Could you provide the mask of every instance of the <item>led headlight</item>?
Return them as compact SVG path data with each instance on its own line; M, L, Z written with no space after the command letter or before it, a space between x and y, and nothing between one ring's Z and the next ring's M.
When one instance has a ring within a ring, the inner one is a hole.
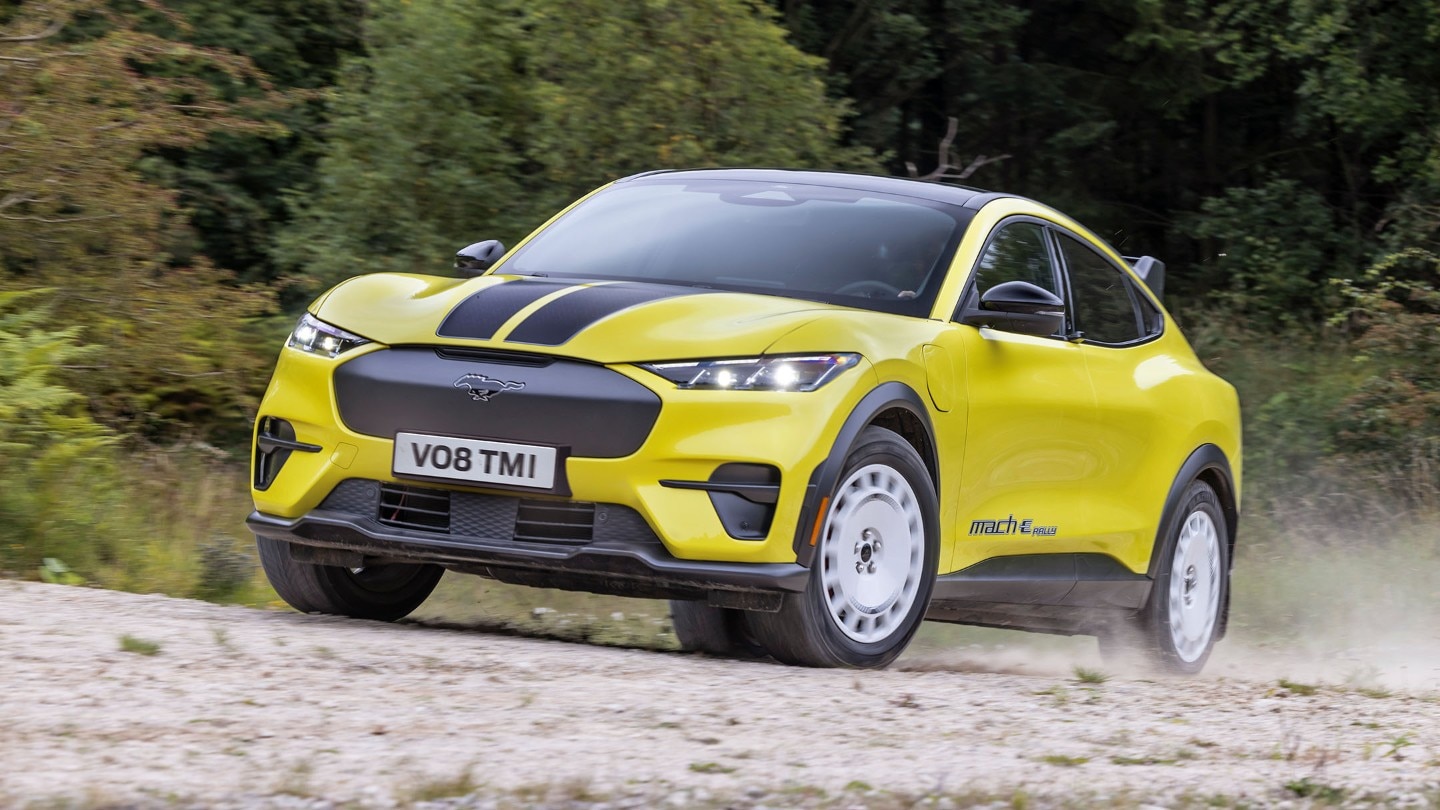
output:
M723 359L642 364L642 368L668 379L683 389L790 391L814 391L860 361L856 354L826 354L818 355Z
M302 317L287 341L287 347L332 358L348 350L370 342L369 340L324 322L306 313Z

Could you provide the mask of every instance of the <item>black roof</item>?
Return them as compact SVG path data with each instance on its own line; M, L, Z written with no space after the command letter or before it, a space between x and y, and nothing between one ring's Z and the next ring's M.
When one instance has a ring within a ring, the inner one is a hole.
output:
M884 177L850 173L771 169L740 168L734 169L661 170L632 175L617 182L641 181L652 178L668 181L679 180L715 180L726 179L834 187L914 197L932 201L977 208L995 198L1016 196L971 188L902 178Z

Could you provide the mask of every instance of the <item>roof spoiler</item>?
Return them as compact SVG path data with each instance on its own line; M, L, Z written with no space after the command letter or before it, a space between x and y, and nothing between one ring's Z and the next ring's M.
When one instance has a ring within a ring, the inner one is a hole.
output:
M1125 257L1131 264L1134 271L1152 291L1157 299L1163 299L1164 292L1165 270L1165 263L1151 256L1143 256L1141 257Z

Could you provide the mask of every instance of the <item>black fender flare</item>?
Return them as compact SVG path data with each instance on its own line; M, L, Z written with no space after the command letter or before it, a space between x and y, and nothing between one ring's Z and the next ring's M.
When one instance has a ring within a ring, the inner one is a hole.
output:
M1159 554L1166 539L1176 527L1179 516L1180 502L1188 485L1208 471L1214 471L1213 480L1221 485L1216 487L1216 493L1222 505L1230 548L1234 548L1238 523L1238 510L1236 504L1234 479L1228 458L1220 448L1213 444L1204 444L1193 451L1180 468L1167 495L1155 538L1147 574L1153 580L1158 572ZM1233 568L1233 553L1227 563Z
M811 474L797 522L793 543L797 563L808 568L816 551L811 542L817 534L819 522L824 519L823 508L831 491L835 488L846 461L860 434L878 415L896 408L906 411L920 422L927 437L926 446L919 452L930 474L938 495L940 491L939 468L934 431L924 399L907 384L893 381L883 383L865 395L853 409L838 432L829 454Z
M1226 525L1228 542L1226 551L1227 570L1233 570L1239 518L1234 479L1228 458L1220 448L1213 444L1205 444L1195 449L1181 466L1173 481L1167 496L1155 537L1147 573L1152 582L1156 579L1167 539L1177 529L1182 498L1190 483L1203 477L1212 485L1220 502ZM1225 604L1221 605L1221 613L1216 640L1223 638L1228 628L1230 589L1226 588Z

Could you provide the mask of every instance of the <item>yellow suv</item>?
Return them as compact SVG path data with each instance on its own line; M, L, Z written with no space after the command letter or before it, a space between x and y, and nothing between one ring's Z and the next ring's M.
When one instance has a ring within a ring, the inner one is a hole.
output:
M1137 648L1163 671L1198 672L1225 629L1240 487L1240 421L1234 388L1204 368L1159 302L1165 267L1150 257L1127 261L1085 228L1047 206L1011 195L905 180L832 173L737 169L646 173L614 182L573 204L508 252L496 241L475 243L456 256L460 277L379 273L346 280L313 303L288 340L256 420L250 525L274 589L296 609L391 621L426 599L444 569L520 584L669 599L681 645L717 654L753 652L808 666L883 667L903 651L922 619L1100 637L1103 650Z

